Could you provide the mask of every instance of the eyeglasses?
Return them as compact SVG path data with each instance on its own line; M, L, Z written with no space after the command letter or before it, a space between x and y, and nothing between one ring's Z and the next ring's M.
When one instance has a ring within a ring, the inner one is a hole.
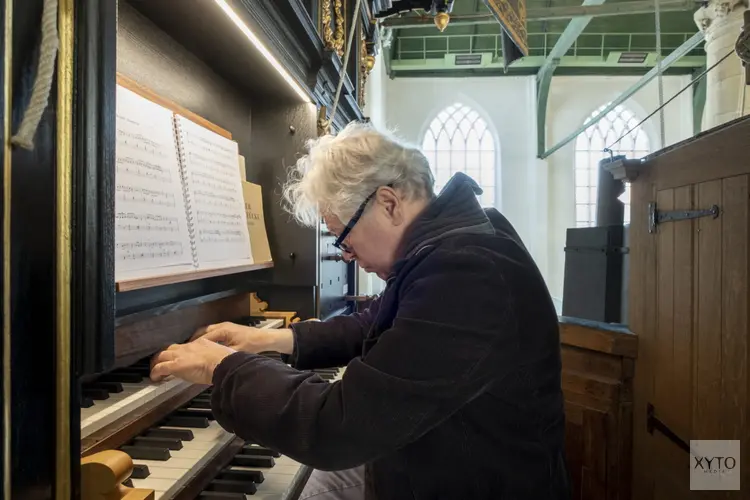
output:
M348 253L353 253L351 247L343 242L344 241L352 229L360 219L366 208L370 200L374 197L377 192L377 189L367 197L363 202L347 224L342 232L333 245L337 248Z

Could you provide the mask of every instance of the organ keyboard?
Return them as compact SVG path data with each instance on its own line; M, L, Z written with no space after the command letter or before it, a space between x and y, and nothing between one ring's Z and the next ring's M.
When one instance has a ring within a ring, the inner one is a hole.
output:
M226 431L213 418L210 401L211 387L188 383L172 377L157 383L150 382L150 356L128 366L119 368L82 384L81 419L82 455L87 456L106 450L115 450L126 454L132 461L132 472L122 486L140 491L154 491L154 500L234 499L247 498L270 500L296 499L313 470L287 457L256 444L246 442ZM285 326L285 319L248 316L233 321L261 328L279 328ZM313 370L325 380L334 381L341 378L344 369ZM264 354L282 362L277 352Z
M149 378L150 368L148 359L123 369L119 369L99 377L94 382L82 385L81 418L81 438L88 437L94 432L119 419L126 416L145 404L159 397L178 393L188 388L192 384L176 379L167 380L157 383L151 382ZM249 317L240 319L236 322L264 329L279 328L284 327L284 320L275 318L260 318Z

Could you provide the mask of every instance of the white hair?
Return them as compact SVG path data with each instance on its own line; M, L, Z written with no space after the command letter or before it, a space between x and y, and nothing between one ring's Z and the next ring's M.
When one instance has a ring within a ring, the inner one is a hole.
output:
M352 122L336 135L327 135L307 142L307 154L299 159L291 170L283 194L286 209L300 223L307 226L315 226L320 219L320 214L331 214L337 216L343 223L347 222L366 198L382 186L390 185L409 199L433 198L434 179L427 159L420 150L399 140L389 133L378 130L369 123Z

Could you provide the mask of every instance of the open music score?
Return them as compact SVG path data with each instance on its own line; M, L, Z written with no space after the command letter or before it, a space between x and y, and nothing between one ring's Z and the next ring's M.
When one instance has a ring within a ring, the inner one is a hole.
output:
M271 266L266 261L254 265L244 203L242 181L237 168L239 156L237 143L192 121L122 85L117 86L117 133L115 206L116 210L115 238L116 276L118 291L249 270Z
M239 153L237 143L212 132L183 117L175 115L175 124L189 207L192 212L190 222L194 231L197 260L203 264L210 265L218 260L240 265L252 263L252 254L244 207L244 202L240 175L237 169Z
M117 92L117 125L115 202L116 210L115 239L116 279L149 275L159 268L164 272L177 272L190 270L194 267L181 178L181 171L172 128L173 112L141 97L126 88L118 87Z

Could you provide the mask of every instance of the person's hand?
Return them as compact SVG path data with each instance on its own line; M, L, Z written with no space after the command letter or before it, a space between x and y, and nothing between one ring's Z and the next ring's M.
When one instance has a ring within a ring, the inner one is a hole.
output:
M199 339L185 344L173 344L153 357L151 364L151 380L157 382L171 375L193 383L206 384L211 384L214 371L223 359L236 352L236 350L205 339Z
M290 329L260 329L253 327L240 325L229 322L225 322L198 329L191 338L191 342L200 338L215 342L239 351L254 353L273 351L291 355L293 348L293 335Z

